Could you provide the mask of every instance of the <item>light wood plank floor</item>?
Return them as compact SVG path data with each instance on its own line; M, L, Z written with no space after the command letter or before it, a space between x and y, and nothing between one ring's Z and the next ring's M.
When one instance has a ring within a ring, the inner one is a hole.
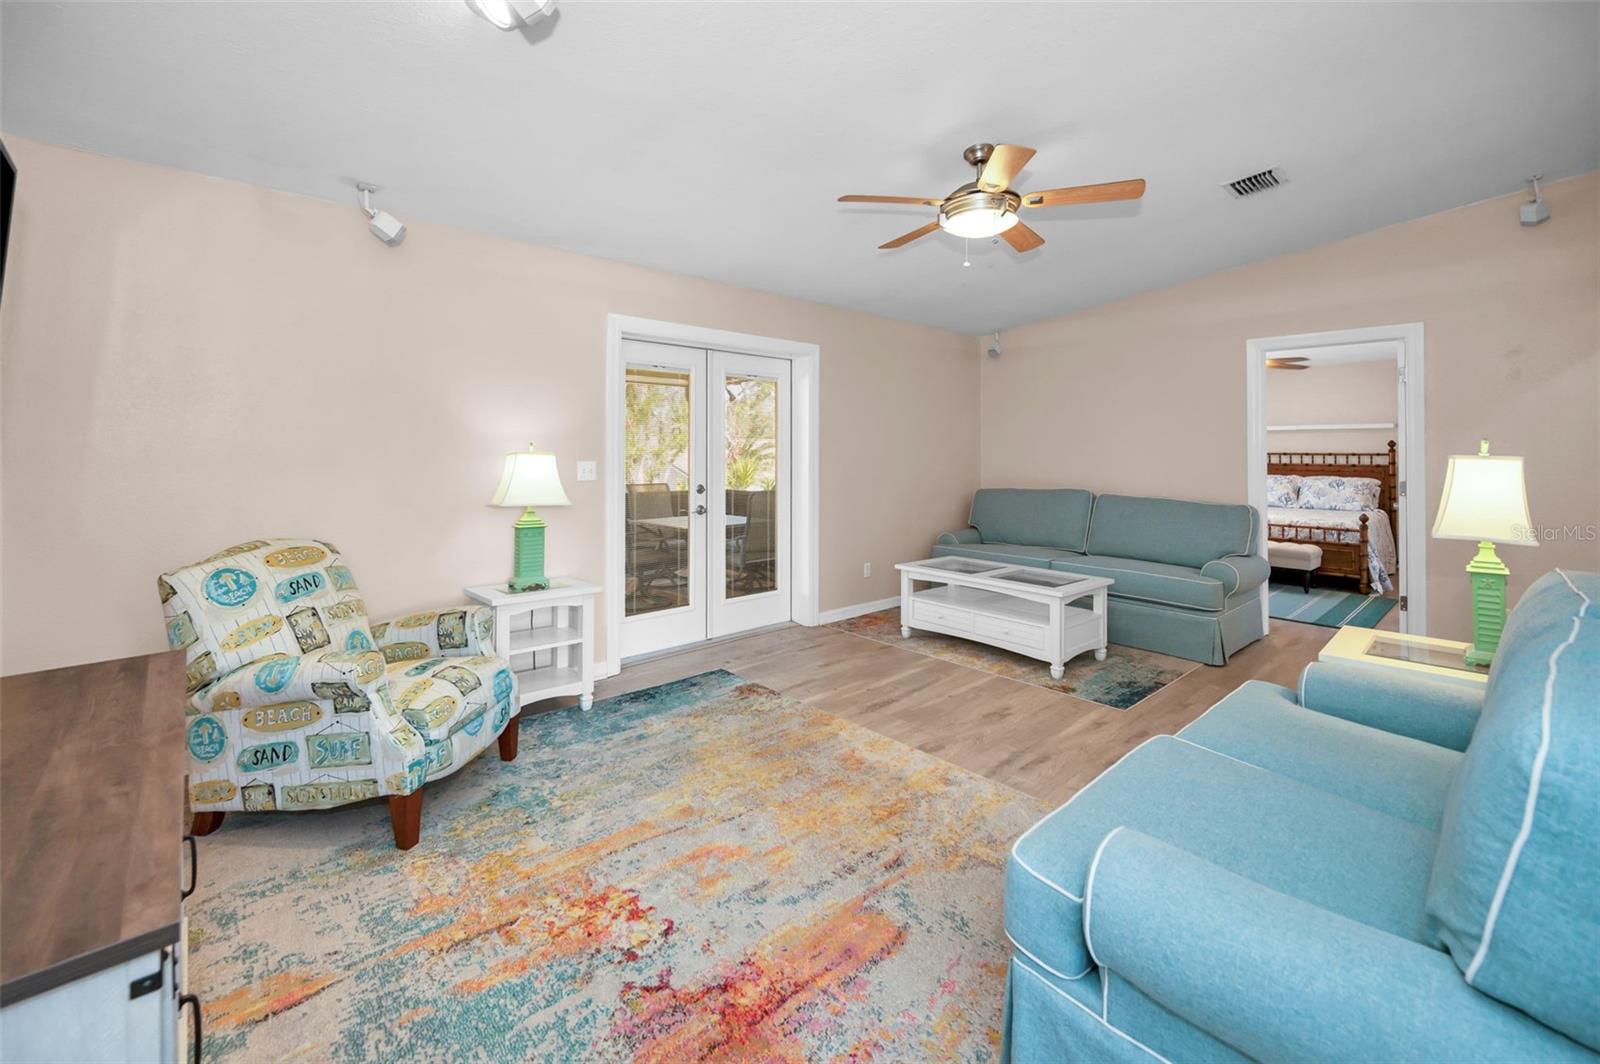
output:
M1239 652L1225 667L1199 667L1127 711L1114 710L1050 690L964 667L825 627L790 626L709 644L632 665L597 687L597 698L605 697L720 668L772 688L801 703L821 709L1052 803L1064 801L1127 751L1152 735L1177 731L1246 679L1261 679L1291 686L1336 629L1277 621L1268 637Z

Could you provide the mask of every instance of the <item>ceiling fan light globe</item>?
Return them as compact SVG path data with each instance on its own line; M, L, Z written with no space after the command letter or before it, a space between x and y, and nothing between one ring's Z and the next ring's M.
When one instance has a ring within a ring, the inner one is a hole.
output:
M992 192L980 190L970 185L959 189L941 205L938 224L948 233L970 239L985 239L999 235L1018 223L1016 212L1021 200L1016 193L1008 191Z
M1014 226L1018 220L1016 214L1008 210L996 208L973 208L953 214L940 214L940 226L947 232L960 237L975 239L985 239L999 235Z

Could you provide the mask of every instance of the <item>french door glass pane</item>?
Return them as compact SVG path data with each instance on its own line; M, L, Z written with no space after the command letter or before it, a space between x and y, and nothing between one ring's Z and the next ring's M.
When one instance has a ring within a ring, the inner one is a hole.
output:
M691 376L688 371L629 365L625 382L625 536L625 616L636 616L689 605L690 578L688 496L690 470Z
M777 380L729 374L722 380L726 391L725 460L726 523L724 548L726 552L726 597L731 599L777 589L778 425L779 400Z

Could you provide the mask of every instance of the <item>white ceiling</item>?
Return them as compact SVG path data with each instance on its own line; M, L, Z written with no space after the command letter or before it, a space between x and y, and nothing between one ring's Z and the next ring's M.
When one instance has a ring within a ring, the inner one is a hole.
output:
M426 219L972 333L1041 319L1514 190L1533 171L1560 178L1600 166L1600 4L1382 4L588 3L569 0L539 32L501 33L456 0L388 2L3 3L0 32L0 125L6 132L328 198L351 195L341 178L360 177L385 185L378 203L404 219ZM1032 145L1039 153L1016 184L1023 189L1146 177L1144 201L1028 212L1048 245L1025 256L982 241L963 269L961 241L941 233L891 253L875 246L928 220L929 208L846 207L833 202L840 193L942 195L970 177L960 150L978 139ZM1269 166L1283 168L1287 186L1234 202L1219 184ZM415 239L395 254L427 254Z

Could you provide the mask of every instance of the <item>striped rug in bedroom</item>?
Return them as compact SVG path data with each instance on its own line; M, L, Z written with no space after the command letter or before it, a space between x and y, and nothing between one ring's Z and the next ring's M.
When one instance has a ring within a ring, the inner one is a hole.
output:
M1303 590L1300 585L1272 583L1269 587L1269 613L1272 618L1329 627L1352 626L1374 628L1397 603L1394 597L1365 596L1358 593L1328 589Z

